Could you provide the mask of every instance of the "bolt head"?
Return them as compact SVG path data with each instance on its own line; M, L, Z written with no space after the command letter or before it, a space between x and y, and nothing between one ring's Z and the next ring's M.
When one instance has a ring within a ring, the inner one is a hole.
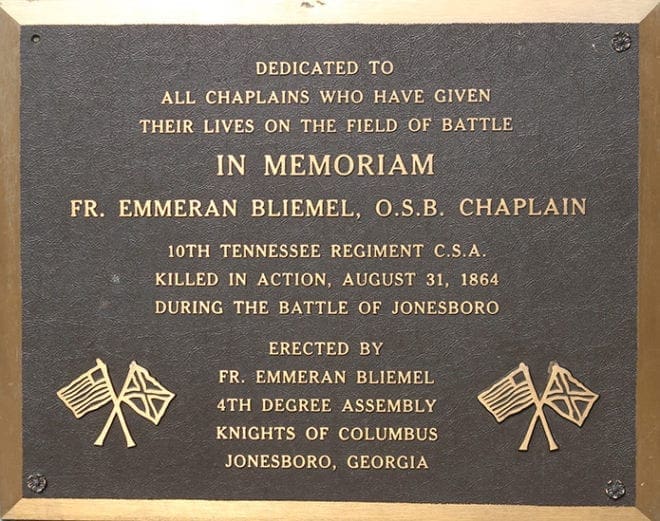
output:
M627 51L631 47L632 43L632 38L630 34L626 32L620 31L613 36L611 42L612 48L617 52L621 53Z
M608 497L613 500L617 500L621 498L626 495L626 490L624 484L619 480L614 481L610 479L606 486L605 491Z
M46 477L41 474L30 474L27 479L27 488L31 491L36 494L40 494L44 492L48 485Z

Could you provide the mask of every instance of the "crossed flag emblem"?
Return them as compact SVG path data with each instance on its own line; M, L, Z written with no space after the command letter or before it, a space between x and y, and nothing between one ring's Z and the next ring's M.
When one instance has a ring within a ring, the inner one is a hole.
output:
M115 391L106 364L98 358L94 367L78 377L69 384L58 391L57 395L72 412L77 419L110 403L114 404L112 410L102 430L94 444L102 447L115 418L117 418L123 431L128 449L136 445L128 428L121 406L125 404L139 415L158 425L175 395L164 387L150 374L148 370L135 362L131 362L128 374L118 396Z
M536 424L540 422L547 439L550 452L560 449L554 439L543 410L544 406L548 406L560 416L581 427L589 414L599 395L591 391L566 369L553 362L548 370L550 374L544 393L539 397L533 383L528 366L523 363L478 396L478 400L495 418L498 423L531 407L535 406L535 412L531 420L526 434L519 448L520 451L527 451Z

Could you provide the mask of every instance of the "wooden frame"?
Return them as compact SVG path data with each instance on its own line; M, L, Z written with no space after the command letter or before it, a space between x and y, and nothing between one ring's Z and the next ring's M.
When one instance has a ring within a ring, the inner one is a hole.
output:
M326 0L326 5L313 8L302 8L299 1L289 0L236 2L221 8L213 1L162 2L100 1L91 3L68 0L13 0L0 2L0 245L0 290L3 300L0 315L0 511L5 520L130 520L226 519L231 520L295 520L343 518L359 520L508 520L515 519L595 521L660 521L660 307L660 156L660 70L660 6L654 6L656 0L594 0L549 2L538 0L471 0L457 3L448 0L380 1ZM22 437L20 213L20 37L22 25L73 24L175 23L194 24L238 23L283 24L292 23L390 23L592 22L605 23L640 23L640 214L637 411L637 508L556 507L355 503L343 502L239 501L40 499L23 499Z

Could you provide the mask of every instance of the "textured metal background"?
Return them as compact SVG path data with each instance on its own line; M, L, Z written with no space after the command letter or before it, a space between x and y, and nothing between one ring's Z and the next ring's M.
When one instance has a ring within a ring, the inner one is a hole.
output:
M629 492L620 504L634 503L636 312L638 71L636 46L621 55L610 48L610 36L624 28L637 38L637 28L605 25L415 25L411 26L37 27L23 29L22 74L22 210L24 329L24 472L47 475L49 497L367 500L371 501L577 505L606 505L605 482L621 478ZM514 133L354 135L143 136L136 122L143 117L254 117L366 117L457 116L476 114L512 115ZM503 308L497 317L326 318L242 317L162 317L153 315L151 301L157 298L322 298L368 299L496 298ZM503 281L498 288L472 291L454 287L441 294L421 286L400 290L297 290L155 289L154 271L210 271L418 271L497 271ZM181 242L278 242L478 242L489 255L481 260L352 261L316 262L172 261L166 258L166 244ZM528 453L517 452L532 411L498 425L476 399L477 394L523 361L529 365L538 388L543 388L550 360L556 360L601 396L582 430L550 412L546 413L561 450L551 454L538 427ZM490 105L359 106L205 107L160 107L163 90L334 88L458 88L466 86L492 88ZM178 395L158 428L127 411L127 421L139 446L128 451L116 423L102 449L92 445L109 412L109 407L76 421L54 393L91 366L98 356L107 362L117 387L134 358ZM436 153L439 174L428 178L264 179L257 167L243 179L213 176L215 153L247 153L256 167L264 153L331 153L335 151ZM313 220L120 220L111 215L119 198L291 197L346 197L363 211L363 221ZM437 413L413 418L392 416L221 414L213 408L221 396L329 396L337 399L359 396L438 398ZM215 424L437 425L441 438L435 443L350 444L337 442L251 443L215 441ZM438 385L423 388L257 387L250 384L254 368L431 369ZM455 209L461 197L588 197L590 210L585 218L462 218ZM397 71L390 77L264 78L253 75L255 60L391 59ZM268 358L265 343L279 339L384 340L382 358L304 359ZM225 453L332 453L340 467L337 472L256 470L228 471L222 467ZM437 197L448 215L436 220L378 220L365 211L378 197ZM426 471L349 471L341 461L350 453L425 453L432 469ZM69 220L69 198L97 198L108 216L102 220ZM225 389L215 383L219 368L239 368L249 377L246 386Z

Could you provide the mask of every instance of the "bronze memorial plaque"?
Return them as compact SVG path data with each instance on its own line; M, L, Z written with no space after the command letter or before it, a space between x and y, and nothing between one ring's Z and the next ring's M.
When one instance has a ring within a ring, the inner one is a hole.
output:
M219 3L194 1L165 13L157 6L99 3L101 11L73 2L2 2L0 99L2 103L2 290L7 303L2 313L0 512L9 519L489 519L660 520L660 479L658 382L660 183L658 166L658 10L652 2L560 4L559 13L528 12L504 2L480 2L444 13L442 3L416 2L411 13L393 3L355 5L328 1L253 3L223 12Z

